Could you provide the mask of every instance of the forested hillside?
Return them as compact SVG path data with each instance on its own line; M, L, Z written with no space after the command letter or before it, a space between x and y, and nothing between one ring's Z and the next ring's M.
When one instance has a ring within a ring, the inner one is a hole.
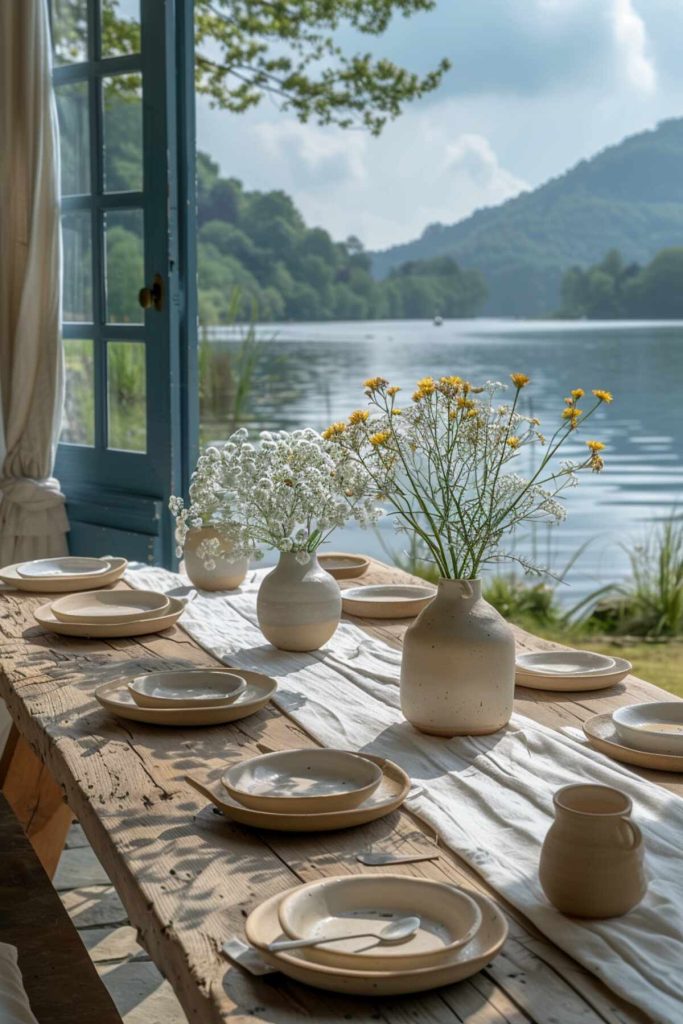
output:
M568 318L609 319L683 319L683 247L664 249L646 266L626 262L618 251L612 250L598 263L588 268L572 267L564 276L561 289L562 301L560 316Z

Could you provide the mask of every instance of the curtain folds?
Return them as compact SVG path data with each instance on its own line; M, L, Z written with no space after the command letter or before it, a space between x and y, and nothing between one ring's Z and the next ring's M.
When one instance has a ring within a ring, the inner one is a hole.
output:
M63 402L63 364L60 332L61 312L61 252L59 206L59 148L57 120L51 81L51 59L47 0L0 2L0 566L31 557L65 554L68 525L60 486L52 475Z

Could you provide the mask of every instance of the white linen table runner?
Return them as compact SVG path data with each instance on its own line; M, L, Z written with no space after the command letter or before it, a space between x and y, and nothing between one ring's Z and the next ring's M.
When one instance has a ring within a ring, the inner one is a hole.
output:
M515 713L507 729L490 736L446 739L422 735L405 722L400 711L398 685L401 654L345 622L321 651L304 654L284 652L271 648L257 627L256 594L265 570L253 572L238 592L199 595L184 611L180 624L203 648L232 666L263 672L278 679L275 703L322 745L352 749L390 758L407 771L413 783L406 806L437 832L441 842L457 853L499 893L524 913L549 939L658 1023L679 1024L683 1019L683 873L680 854L683 837L683 801L563 734ZM644 831L649 882L648 893L640 905L623 918L586 922L561 915L548 903L537 878L541 845L553 818L552 795L560 786L579 781L613 785L633 799L634 817ZM187 585L185 578L160 568L134 567L124 577L134 587L169 591Z

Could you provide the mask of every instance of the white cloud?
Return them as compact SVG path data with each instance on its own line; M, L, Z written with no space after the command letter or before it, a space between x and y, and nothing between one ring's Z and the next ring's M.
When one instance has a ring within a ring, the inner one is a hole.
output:
M488 139L479 134L464 133L454 142L446 146L443 172L452 176L455 181L463 175L475 188L480 189L488 204L500 202L528 188L528 184L507 171L501 164Z
M647 33L644 21L634 9L631 0L613 0L611 16L615 41L622 61L626 80L639 92L649 95L655 92L657 80L655 66L648 54L648 44Z
M252 131L256 144L269 159L277 161L285 174L295 169L300 182L313 186L345 180L361 182L366 178L367 170L365 162L367 141L367 136L359 132L332 131L296 121L279 114L277 119L255 124Z

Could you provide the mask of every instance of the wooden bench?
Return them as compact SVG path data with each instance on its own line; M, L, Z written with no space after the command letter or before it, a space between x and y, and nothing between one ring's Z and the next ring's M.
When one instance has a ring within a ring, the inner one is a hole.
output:
M121 1019L78 934L30 843L4 797L0 794L0 941L16 946L24 983L33 1012L40 1024L121 1024Z

